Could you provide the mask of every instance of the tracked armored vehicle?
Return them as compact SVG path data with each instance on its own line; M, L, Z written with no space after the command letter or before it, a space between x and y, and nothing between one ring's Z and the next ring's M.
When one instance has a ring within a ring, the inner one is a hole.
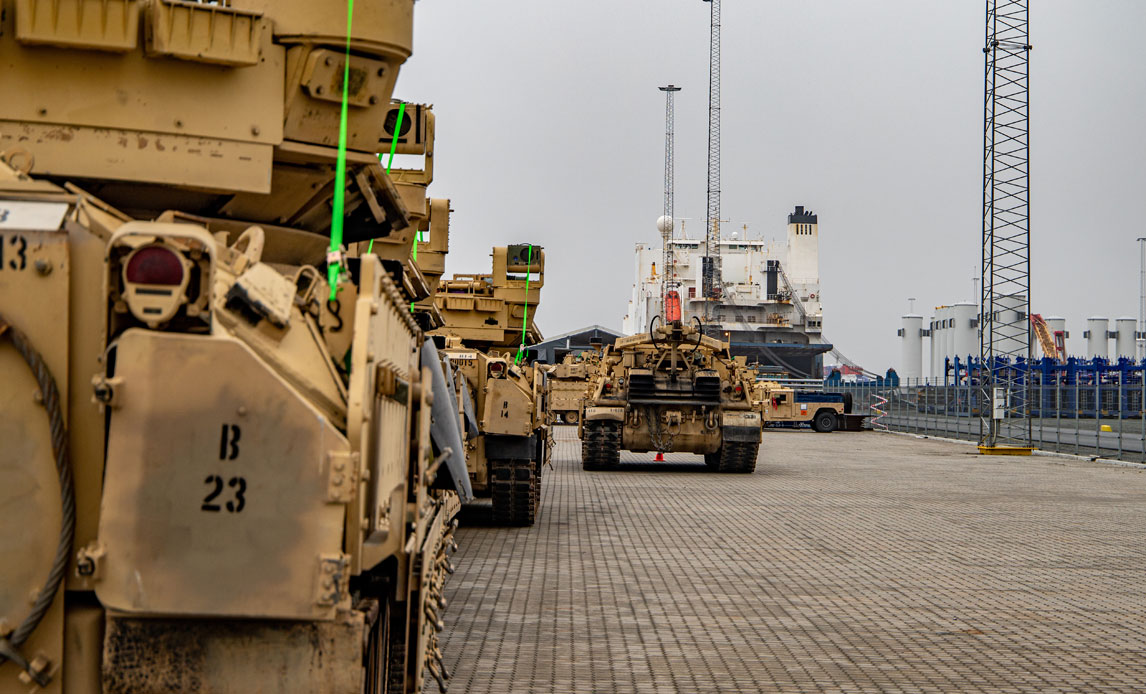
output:
M491 497L493 522L504 525L533 525L539 511L541 499L541 475L549 450L549 430L545 415L545 373L531 363L524 348L541 341L533 321L544 280L544 251L538 246L520 244L492 249L492 274L463 274L441 282L434 300L445 324L433 332L442 352L460 377L454 380L462 407L460 416L466 440L466 463L474 493Z
M591 376L595 374L600 362L600 353L595 350L589 350L576 354L567 354L560 363L547 368L547 411L550 422L574 425L578 423L586 392Z
M355 17L349 38L345 13L311 0L234 0L218 3L112 0L0 0L0 416L0 480L0 692L302 691L341 694L420 691L427 676L446 682L438 640L456 512L471 495L454 401L435 348L422 329L434 317L409 308L432 294L411 253L417 231L432 228L438 204L425 200L430 168L387 175L377 157L396 137L398 152L431 157L434 119L428 108L390 102L398 69L411 52L413 0L366 4ZM332 212L338 204L347 248L331 248ZM345 177L340 180L339 121L347 113Z
M582 463L585 470L606 470L617 466L621 450L640 452L683 452L701 454L709 467L720 472L749 473L755 470L762 434L760 405L752 399L753 378L750 371L730 356L728 344L702 334L700 326L675 322L654 327L650 332L619 339L604 351L584 405L579 431L582 444Z

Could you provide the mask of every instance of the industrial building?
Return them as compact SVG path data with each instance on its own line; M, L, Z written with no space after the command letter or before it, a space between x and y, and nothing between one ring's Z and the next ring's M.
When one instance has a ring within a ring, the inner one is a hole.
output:
M530 346L529 350L536 354L536 360L542 363L553 364L561 362L567 354L574 353L614 344L621 334L599 325L594 325L555 336L537 344Z

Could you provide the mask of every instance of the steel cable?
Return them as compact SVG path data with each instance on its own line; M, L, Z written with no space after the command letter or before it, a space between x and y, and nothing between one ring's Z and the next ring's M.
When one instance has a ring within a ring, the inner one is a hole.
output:
M40 354L31 344L26 335L8 323L0 315L0 339L7 337L23 358L33 373L40 388L42 404L48 413L52 446L59 480L61 497L61 528L55 557L46 581L35 601L31 611L9 637L0 640L12 647L3 649L12 652L19 648L30 636L42 620L50 607L62 583L71 558L75 524L75 505L74 488L68 452L68 439L61 406L59 393L55 380ZM10 658L0 653L0 665Z

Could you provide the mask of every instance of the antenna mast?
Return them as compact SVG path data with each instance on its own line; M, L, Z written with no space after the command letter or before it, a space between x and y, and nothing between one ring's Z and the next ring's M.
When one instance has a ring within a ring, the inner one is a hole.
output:
M981 297L980 308L980 382L982 390L980 412L980 445L989 448L1030 446L1032 437L1029 401L1032 387L1019 362L1030 363L1033 351L1030 316L1029 115L1029 63L1028 0L987 0L985 59L985 107Z
M668 305L666 301L667 293L677 288L678 283L675 276L674 250L671 244L675 225L673 204L674 184L674 96L681 88L671 84L658 88L665 93L666 101L664 201L663 216L658 226L662 236L663 259L662 276L662 312L667 320Z
M705 319L711 316L710 303L721 296L722 288L719 227L720 221L720 0L703 0L710 3L710 60L707 205L705 256L702 260L702 293L705 299Z

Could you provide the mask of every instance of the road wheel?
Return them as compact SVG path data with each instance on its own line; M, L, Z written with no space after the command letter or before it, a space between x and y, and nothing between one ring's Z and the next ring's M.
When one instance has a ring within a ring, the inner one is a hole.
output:
M563 419L564 423L571 425L577 424L579 417L579 413L575 411L570 411L563 414Z
M817 412L812 422L812 426L815 431L823 433L829 433L835 431L838 426L838 419L836 413L830 410L822 410Z

